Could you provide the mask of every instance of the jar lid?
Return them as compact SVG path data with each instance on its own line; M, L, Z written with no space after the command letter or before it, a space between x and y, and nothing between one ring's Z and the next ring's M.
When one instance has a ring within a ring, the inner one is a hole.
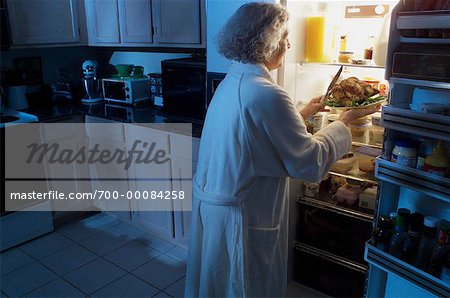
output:
M413 142L409 140L396 140L395 142L395 146L403 147L408 148L416 148L416 146L415 142Z
M424 226L428 227L433 228L438 226L438 221L439 221L436 217L430 216L426 216L423 222Z

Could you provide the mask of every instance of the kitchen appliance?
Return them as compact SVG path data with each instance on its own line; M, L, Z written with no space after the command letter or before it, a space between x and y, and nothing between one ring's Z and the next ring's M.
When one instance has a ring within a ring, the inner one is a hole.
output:
M208 105L206 97L206 57L193 57L187 58L165 60L161 62L162 76L162 90L164 102L164 111L167 113L197 119L204 119Z
M97 77L97 69L98 65L96 61L90 60L85 60L82 66L84 78L82 80L83 89L84 93L84 97L81 100L82 103L96 103L102 101L103 97L101 87L101 81Z
M51 84L50 85L50 86L52 90L52 102L62 102L71 101L72 99L72 89L70 83L66 82L56 82Z
M419 212L426 216L434 216L442 221L450 219L450 178L441 177L413 167L391 161L390 157L395 149L397 140L407 140L419 143L422 139L435 143L441 141L450 142L450 117L445 115L429 114L413 106L420 103L450 103L448 96L450 89L450 68L449 64L450 40L448 34L450 27L450 10L422 11L410 11L409 7L419 1L404 1L398 4L392 13L388 50L387 66L385 76L389 81L390 89L389 104L383 107L381 120L381 124L385 129L383 144L383 154L376 161L375 174L379 182L374 229L381 228L382 217L401 208L406 208L414 212ZM369 264L366 297L449 297L450 284L441 277L432 274L428 271L417 267L402 255L393 255L373 239L365 244L365 259ZM422 3L436 3L440 1L422 1Z
M102 83L105 100L113 102L118 102L126 104L134 104L150 99L150 78L109 78L107 79L103 79L103 83Z
M0 0L0 32L1 30L0 38L1 36L0 44L1 50L9 49L10 45L10 32L9 28L7 12L4 0Z
M162 74L158 73L149 73L147 75L150 80L151 96L151 102L156 106L163 106L162 93Z
M23 85L19 86L10 86L8 89L8 106L13 109L19 110L28 108L28 101L26 95L27 91L27 87L26 85Z

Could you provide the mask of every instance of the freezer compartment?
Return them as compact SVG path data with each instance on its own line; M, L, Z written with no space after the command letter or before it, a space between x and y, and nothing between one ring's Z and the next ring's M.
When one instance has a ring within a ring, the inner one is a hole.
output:
M365 266L364 257L364 246L366 241L371 238L372 224L372 216L368 214L354 210L347 209L339 206L335 206L313 199L303 197L298 200L298 218L296 232L296 240L301 243L331 253L335 254Z
M369 242L367 241L365 251L365 260L371 264L384 271L395 274L418 287L423 289L438 297L449 297L450 285L439 279L407 263L402 261L383 251L375 247Z
M378 157L376 161L375 175L379 180L386 181L398 185L407 187L428 195L441 200L450 204L450 179L445 177L434 175L424 171L419 170L392 162Z
M362 297L364 292L367 268L346 260L335 255L324 252L313 248L309 246L297 243L294 255L294 280L309 287L313 288L328 295L335 297Z

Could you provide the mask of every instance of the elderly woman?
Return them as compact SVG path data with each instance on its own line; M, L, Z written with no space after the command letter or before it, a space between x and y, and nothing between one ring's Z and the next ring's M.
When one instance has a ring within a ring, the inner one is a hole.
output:
M239 8L221 31L218 41L219 52L227 58L235 61L225 78L217 89L207 114L202 136L197 172L193 180L194 197L185 293L187 297L281 297L285 294L287 273L288 231L287 177L294 177L309 181L319 181L327 172L333 163L348 152L351 145L351 136L347 128L347 123L376 110L354 110L341 113L339 119L313 135L307 132L304 119L313 115L323 107L318 98L314 99L299 113L286 92L276 85L269 72L282 66L285 52L289 47L287 23L288 15L284 8L276 4L260 3L249 3Z

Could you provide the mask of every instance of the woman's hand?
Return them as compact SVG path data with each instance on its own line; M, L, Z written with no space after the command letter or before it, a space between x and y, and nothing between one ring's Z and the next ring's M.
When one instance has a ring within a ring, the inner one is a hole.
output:
M322 109L324 108L325 104L326 103L322 102L321 101L322 96L312 98L309 103L305 106L303 108L300 112L300 113L304 119L310 118Z
M339 116L338 120L342 121L345 125L347 125L351 122L361 117L363 117L367 115L372 114L378 111L380 107L380 104L372 108L362 109L356 109L346 110L342 112Z

